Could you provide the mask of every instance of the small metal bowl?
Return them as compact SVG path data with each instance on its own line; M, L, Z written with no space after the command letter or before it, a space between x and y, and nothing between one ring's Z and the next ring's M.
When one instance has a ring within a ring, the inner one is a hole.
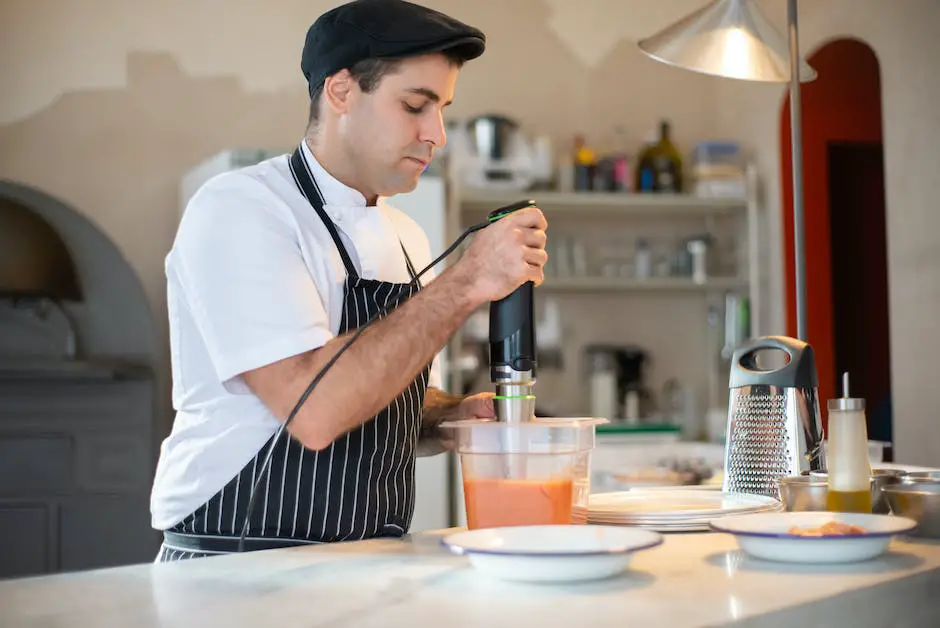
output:
M826 511L827 492L828 488L826 479L818 480L805 475L784 477L777 480L781 500L786 510L791 512L802 511Z
M894 514L915 520L919 526L911 535L928 538L940 538L940 481L928 481L918 482L908 481L885 487L883 492Z
M935 482L940 483L940 471L917 471L915 472L909 472L903 477L902 482L907 483L912 483Z

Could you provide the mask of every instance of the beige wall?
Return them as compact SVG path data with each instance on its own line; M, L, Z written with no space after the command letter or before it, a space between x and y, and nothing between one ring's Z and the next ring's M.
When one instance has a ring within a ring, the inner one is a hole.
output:
M25 181L67 201L94 221L115 240L143 281L158 320L165 321L162 264L176 227L178 184L184 171L220 149L236 146L287 148L299 139L306 116L305 92L298 66L304 31L318 13L334 3L328 0L283 0L261 3L203 0L127 1L6 0L0 4L0 61L0 177ZM496 109L522 119L532 131L552 134L561 147L578 130L599 143L620 123L637 144L660 116L672 118L679 142L686 148L707 137L737 138L753 153L765 185L768 274L772 306L761 331L782 330L779 194L779 115L784 88L703 77L651 62L634 49L633 41L702 4L705 0L477 0L429 0L425 3L476 24L488 33L488 53L463 71L453 116ZM929 308L940 305L940 215L930 197L938 174L940 84L933 61L940 58L940 4L934 0L815 0L801 3L802 42L808 52L834 37L855 36L869 43L879 56L883 74L895 427L898 454L908 462L940 464L940 435L927 392L932 388L930 359L940 348ZM785 0L761 0L761 4L779 26L785 23Z

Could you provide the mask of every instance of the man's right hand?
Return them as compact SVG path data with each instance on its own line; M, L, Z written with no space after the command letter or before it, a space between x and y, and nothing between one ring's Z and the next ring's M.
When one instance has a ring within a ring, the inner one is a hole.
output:
M480 302L495 301L504 298L525 282L530 281L539 286L544 280L543 268L547 260L545 248L547 239L546 233L547 223L543 213L535 207L518 210L476 233L471 244L455 267L466 279L468 288L474 300Z

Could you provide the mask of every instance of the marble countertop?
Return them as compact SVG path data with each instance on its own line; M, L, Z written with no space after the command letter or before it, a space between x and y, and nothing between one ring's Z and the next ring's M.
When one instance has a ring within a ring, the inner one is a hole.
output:
M940 609L940 541L896 539L888 553L873 561L853 565L811 566L777 564L751 559L739 551L732 536L715 533L668 534L663 545L638 554L627 571L615 579L575 585L513 584L490 580L473 569L464 557L450 555L439 544L446 530L409 537L277 550L162 564L149 564L0 582L0 626L83 627L103 626L164 627L320 627L529 626L533 627L632 626L680 628L702 626L937 626Z

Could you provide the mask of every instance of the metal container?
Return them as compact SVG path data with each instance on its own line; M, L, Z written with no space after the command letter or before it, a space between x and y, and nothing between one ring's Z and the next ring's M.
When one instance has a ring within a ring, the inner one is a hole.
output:
M777 480L780 497L787 511L826 511L828 486L825 479L818 480L805 475L780 478Z
M940 471L920 471L916 472L909 472L902 478L902 482L907 483L933 482L940 483Z
M915 520L919 526L911 535L928 538L940 538L940 481L927 481L925 482L904 482L884 487L883 492L889 504L893 514Z
M883 490L886 486L892 486L901 483L906 474L904 470L877 468L872 469L872 512L875 514L889 514L891 510Z
M822 439L823 434L817 393L818 381L813 350L807 343L789 337L773 336L751 340L734 351L731 366L729 411L726 431L724 491L757 494L779 498L778 479L826 468ZM775 368L767 368L757 362L760 354L771 352L785 354L785 364Z

